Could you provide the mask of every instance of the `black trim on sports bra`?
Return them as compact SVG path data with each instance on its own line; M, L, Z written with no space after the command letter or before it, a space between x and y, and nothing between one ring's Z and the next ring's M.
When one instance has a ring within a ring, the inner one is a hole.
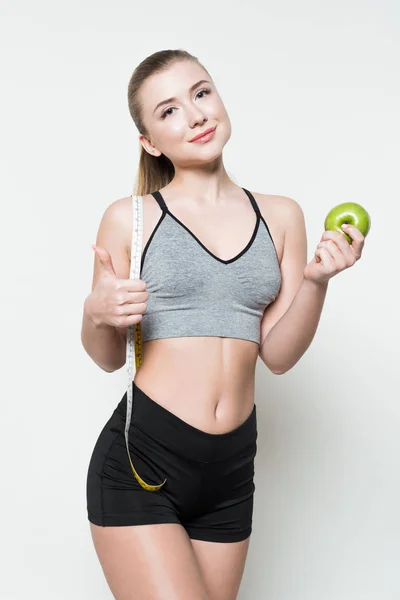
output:
M149 246L157 230L161 224L166 214L168 214L194 238L205 251L218 261L227 264L235 261L241 257L251 246L256 236L259 226L260 221L262 221L268 233L274 248L277 260L279 261L277 250L269 228L262 214L254 197L251 192L244 188L243 189L249 198L257 217L255 227L252 235L248 243L242 251L236 256L228 260L221 259L211 252L193 233L189 228L170 212L160 192L156 191L151 194L155 199L159 205L162 211L162 214L150 236L142 253L141 266L141 270L142 270L146 254Z
M268 233L272 243L276 256L276 258L278 262L280 265L279 258L276 246L267 223L262 215L261 216L261 221L263 222Z
M253 208L257 215L261 216L261 213L257 203L254 197L251 193L251 192L244 188L242 188L245 192L249 198L253 207Z
M225 260L217 256L208 249L191 230L172 213L170 212L160 192L158 191L151 193L156 200L163 212L163 217L167 214L172 218L193 237L200 246L211 256L216 260L224 264L228 264L238 260L241 256L247 252L254 242L259 226L261 217L261 213L255 200L251 193L247 189L242 188L245 192L250 200L251 203L256 214L256 222L250 240L242 250L237 255L230 259Z
M158 191L154 191L156 192L152 192L151 194L155 199L163 212L169 212L168 209L168 208L160 192Z
M141 270L142 272L145 257L150 244L154 236L165 216L167 214L164 210L161 216L155 226L143 250L141 260Z

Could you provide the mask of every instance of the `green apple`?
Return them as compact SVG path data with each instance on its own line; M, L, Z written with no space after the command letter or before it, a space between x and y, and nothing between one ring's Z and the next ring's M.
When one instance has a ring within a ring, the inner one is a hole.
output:
M325 220L324 226L326 230L338 231L345 235L347 240L351 245L352 241L352 238L344 232L341 226L346 223L350 224L356 227L365 237L368 233L370 229L371 223L370 217L367 211L359 204L352 202L347 202L338 205L331 209Z

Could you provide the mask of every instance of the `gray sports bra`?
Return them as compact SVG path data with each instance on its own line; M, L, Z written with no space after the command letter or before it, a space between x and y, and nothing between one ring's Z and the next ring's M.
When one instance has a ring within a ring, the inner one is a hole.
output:
M141 321L142 342L160 338L196 336L212 336L238 338L260 343L260 324L265 308L277 298L281 285L281 275L276 250L267 225L252 194L242 187L249 198L257 216L254 231L246 247L236 256L228 260L220 259L207 249L197 237L178 219L170 212L160 192L151 193L163 211L144 249L141 261L141 279L146 282L149 295L146 310Z

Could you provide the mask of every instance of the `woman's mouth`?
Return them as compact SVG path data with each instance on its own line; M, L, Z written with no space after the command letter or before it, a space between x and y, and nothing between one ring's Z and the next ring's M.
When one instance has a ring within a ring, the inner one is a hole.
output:
M216 128L217 127L215 127L205 132L201 136L197 136L191 140L189 140L193 143L205 143L212 139L214 135Z

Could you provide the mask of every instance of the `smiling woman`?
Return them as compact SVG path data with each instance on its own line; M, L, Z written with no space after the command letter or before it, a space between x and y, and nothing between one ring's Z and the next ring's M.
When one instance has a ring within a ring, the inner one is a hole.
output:
M196 58L181 49L152 54L135 69L128 86L129 110L138 130L141 151L136 189L143 211L142 257L139 280L129 280L131 247L137 241L132 226L132 197L113 201L104 214L98 232L92 291L85 304L82 340L87 351L104 370L113 371L125 363L126 327L140 325L143 345L143 359L132 383L133 408L129 434L129 458L124 443L124 423L127 411L126 393L100 434L91 457L87 481L88 514L95 548L114 597L127 597L134 587L138 598L162 599L169 597L211 598L216 591L225 598L235 598L243 573L252 526L257 424L254 397L254 370L260 347L261 323L266 307L276 299L281 287L281 231L275 226L275 242L266 219L274 219L274 203L235 184L225 170L221 151L231 136L231 122L213 79ZM136 565L134 578L131 565Z
M94 544L106 578L115 597L160 600L175 598L234 600L237 594L244 569L252 527L257 426L254 386L256 360L259 356L273 373L283 373L298 361L315 335L327 288L326 280L335 273L337 251L343 253L342 265L351 265L347 240L330 237L337 250L317 249L319 260L306 265L306 235L303 213L298 203L289 198L252 192L234 183L225 170L222 152L231 135L231 122L214 80L196 57L181 49L160 51L146 58L134 71L128 85L128 107L139 134L140 155L135 194L111 202L103 215L97 235L92 291L85 302L82 329L82 344L95 363L112 373L126 363L127 326L140 327L144 356L132 383L133 405L127 446L124 437L124 423L127 418L127 393L123 396L100 433L89 463L87 482L87 508ZM130 279L130 255L137 244L141 253L140 279ZM137 201L139 220L132 221ZM362 239L352 245L359 252Z
M144 194L161 188L169 184L174 176L177 184L176 169L189 167L198 155L189 152L192 143L197 140L197 148L202 147L204 152L211 153L210 159L215 161L231 135L231 124L223 102L210 75L197 59L184 51L176 51L175 56L171 56L168 68L161 68L162 57L160 52L153 56L153 60L146 61L137 68L130 81L128 89L129 110L140 134L139 139L142 146L137 185L137 194ZM214 130L215 134L204 139L199 138L210 130ZM213 148L205 143L212 140Z

